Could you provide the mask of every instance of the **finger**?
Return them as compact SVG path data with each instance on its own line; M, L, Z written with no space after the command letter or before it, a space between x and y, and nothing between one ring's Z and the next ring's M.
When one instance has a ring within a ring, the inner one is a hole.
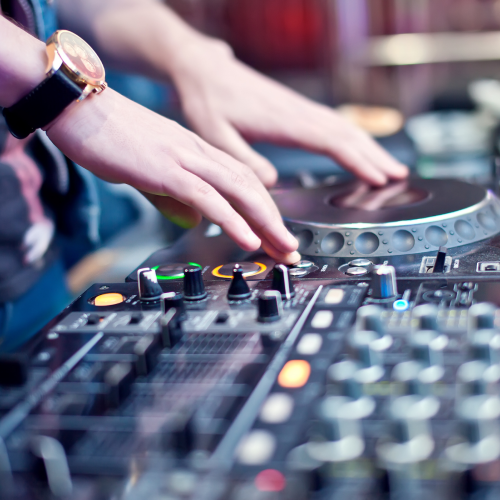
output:
M262 249L272 258L278 263L281 263L287 265L292 265L296 263L301 260L301 256L299 252L296 251L288 253L284 253L279 251L272 245L267 242L263 241L262 244Z
M360 149L366 158L371 160L376 168L381 171L391 179L396 180L402 180L409 176L409 171L408 167L399 162L374 140L366 134L362 134L365 136L363 140L365 147Z
M196 210L209 220L223 229L229 237L235 241L240 247L247 251L254 251L260 247L261 242L244 219L214 187L200 178L186 170L172 168L169 172L169 182L165 189L165 193L182 203Z
M202 218L201 214L196 210L186 205L171 197L167 196L154 195L149 193L141 192L162 214L166 218L183 228L188 229L195 227L201 222Z
M227 153L252 169L263 184L267 187L271 187L275 185L278 178L278 174L271 162L251 148L250 146L230 123L220 120L211 128L210 132L205 132L204 137L208 142L217 148Z
M205 151L212 159L191 155L183 160L183 168L202 179L216 189L223 197L227 199L248 223L260 238L268 240L274 247L285 253L294 252L298 247L298 242L288 231L285 227L280 214L269 193L262 184L253 171L227 154L207 144Z

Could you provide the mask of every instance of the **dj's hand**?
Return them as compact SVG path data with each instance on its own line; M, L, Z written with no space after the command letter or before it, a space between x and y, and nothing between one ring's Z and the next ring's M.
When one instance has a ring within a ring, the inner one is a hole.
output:
M248 67L234 58L229 47L222 42L204 39L183 49L174 62L170 61L170 71L179 92L184 112L190 124L197 133L210 143L252 168L267 187L272 186L277 178L277 173L269 161L254 151L246 141L264 141L304 148L314 152L327 155L341 164L344 168L372 185L383 185L389 180L404 179L408 174L408 169L391 156L364 132L350 123L330 108L311 101Z
M105 180L129 184L141 191L167 217L185 227L196 225L203 216L221 227L239 246L248 251L255 251L261 246L275 260L290 264L300 259L297 249L298 243L285 227L277 208L266 190L252 169L212 146L181 126L135 103L108 88L101 94L69 106L47 129L48 136L68 157Z

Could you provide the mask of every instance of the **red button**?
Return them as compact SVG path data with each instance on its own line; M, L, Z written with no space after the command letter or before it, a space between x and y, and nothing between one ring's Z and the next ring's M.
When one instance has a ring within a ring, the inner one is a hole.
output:
M258 490L266 492L276 492L281 491L285 488L286 484L286 480L282 473L276 470L272 469L268 469L260 472L255 478L255 485Z

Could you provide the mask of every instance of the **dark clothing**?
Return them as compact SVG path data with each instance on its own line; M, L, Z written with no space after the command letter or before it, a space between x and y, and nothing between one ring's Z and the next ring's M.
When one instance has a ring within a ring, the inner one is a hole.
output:
M56 254L54 239L56 232L82 242L88 251L99 243L98 221L99 211L95 180L91 174L69 162L51 142L43 131L39 130L24 140L16 140L9 132L0 112L0 303L14 300L24 294L40 279L47 267L53 264ZM55 21L54 0L0 0L3 13L24 26L26 30L45 41L56 29Z

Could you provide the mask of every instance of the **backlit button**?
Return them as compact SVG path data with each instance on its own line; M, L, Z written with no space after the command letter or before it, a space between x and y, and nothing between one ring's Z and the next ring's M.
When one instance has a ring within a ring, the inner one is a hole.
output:
M107 294L102 294L94 298L93 305L98 307L109 306L119 304L125 301L125 297L119 293L105 293Z
M281 387L288 388L299 388L304 386L307 382L309 378L311 370L310 364L304 360L292 360L287 362L281 371L278 377L278 383Z
M368 267L374 264L369 260L367 259L356 259L350 262L349 261L349 266L354 267Z
M320 350L323 342L323 338L320 334L312 333L308 333L303 336L299 342L297 346L297 352L302 355L312 355L317 354Z
M345 272L347 275L352 276L363 276L367 274L368 274L368 270L366 268L362 267L349 267Z
M341 303L344 297L345 293L344 289L334 288L328 291L325 297L325 303L330 304L337 304Z
M291 268L289 272L291 276L296 277L301 277L307 275L309 271L307 269L295 268Z
M260 465L269 461L274 453L276 446L276 438L270 432L263 430L254 430L243 438L237 450L236 454L239 462L246 465Z
M261 421L272 424L278 424L288 421L292 414L294 406L294 400L289 394L281 393L275 393L270 395L264 403L261 409L260 416Z
M302 260L292 266L294 268L304 269L308 269L312 267L313 266L313 262L305 260Z
M311 325L314 328L321 329L325 329L331 326L334 316L333 311L323 310L316 312L312 320Z
M286 485L286 481L284 475L280 471L272 469L268 469L260 472L255 478L254 484L259 491L266 492L278 492L284 490Z

